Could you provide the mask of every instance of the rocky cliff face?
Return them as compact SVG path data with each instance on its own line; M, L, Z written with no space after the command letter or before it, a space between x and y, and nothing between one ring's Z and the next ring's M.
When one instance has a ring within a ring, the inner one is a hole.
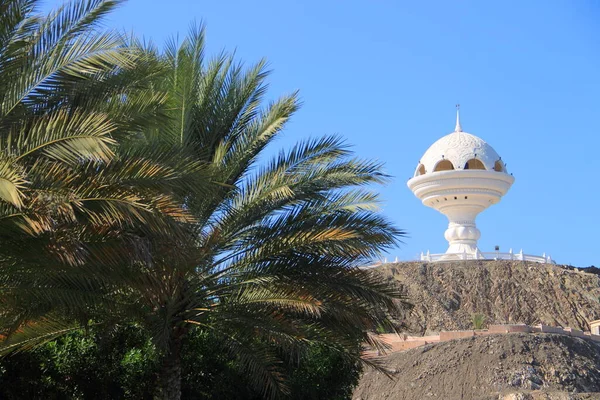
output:
M410 301L415 305L410 314L401 317L406 323L406 331L415 334L427 334L444 330L472 329L474 314L484 314L487 324L518 323L534 324L538 323L589 330L588 322L600 318L600 275L568 267L515 261L462 261L447 263L426 263L416 262L387 264L377 268L387 279L396 280L405 286Z

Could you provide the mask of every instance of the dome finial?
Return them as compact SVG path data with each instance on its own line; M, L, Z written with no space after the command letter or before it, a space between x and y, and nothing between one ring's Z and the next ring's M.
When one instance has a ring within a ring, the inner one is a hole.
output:
M460 122L460 104L456 104L456 111L457 115L456 120L455 132L462 132L462 128Z

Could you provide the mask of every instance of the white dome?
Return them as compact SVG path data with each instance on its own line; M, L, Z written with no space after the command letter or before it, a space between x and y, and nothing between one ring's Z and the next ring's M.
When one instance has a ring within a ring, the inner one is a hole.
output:
M482 169L501 172L506 172L505 166L498 153L486 142L477 136L461 131L459 123L456 131L443 137L430 146L428 150L423 155L415 172L415 176L445 170Z

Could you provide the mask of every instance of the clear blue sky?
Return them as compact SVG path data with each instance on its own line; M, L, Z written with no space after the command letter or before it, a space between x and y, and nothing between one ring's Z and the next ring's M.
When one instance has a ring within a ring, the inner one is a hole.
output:
M594 0L466 1L342 1L258 0L254 1L130 0L109 18L106 26L132 31L161 45L170 35L185 35L191 20L206 22L208 48L213 54L223 49L235 50L239 59L251 63L265 56L273 70L270 93L273 97L299 89L304 105L276 147L285 147L302 138L334 133L345 136L360 156L381 160L394 180L381 190L384 201L382 212L410 234L403 246L389 253L388 258L412 259L422 251L443 252L448 247L443 235L447 222L441 214L422 205L405 186L422 154L432 142L454 130L455 104L460 101L462 128L488 141L504 159L517 180L503 200L480 215L477 222L482 234L479 244L482 250L491 251L494 245L532 254L548 253L559 262L579 266L600 265L600 248L598 244L600 183L600 3ZM63 1L45 0L49 8Z

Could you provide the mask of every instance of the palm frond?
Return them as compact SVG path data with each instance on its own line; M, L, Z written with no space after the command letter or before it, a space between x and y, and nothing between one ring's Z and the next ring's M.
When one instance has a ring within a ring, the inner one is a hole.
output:
M28 28L26 35L18 35L15 39L18 43L11 47L10 58L11 62L3 65L2 73L9 84L5 88L0 106L0 116L7 116L24 104L34 104L41 101L62 84L73 81L79 81L86 78L91 74L97 73L115 66L126 67L131 65L131 56L123 46L123 38L113 33L94 33L89 29L118 2L90 0L82 2L74 2L61 8L47 18L35 20L31 23L27 23Z
M27 130L22 132L15 138L8 138L3 147L17 154L16 162L38 153L54 160L72 164L87 159L108 161L113 156L112 146L115 142L109 135L115 128L108 116L103 114L87 113L82 110L71 112L61 110L45 116L38 118L29 126Z
M81 327L78 325L70 324L60 320L43 319L36 322L24 325L20 325L18 330L7 336L0 338L0 355L5 355L15 351L25 351L34 348L50 341L58 337L74 331Z
M18 208L23 207L23 195L22 191L27 183L20 170L15 167L15 163L8 159L0 159L0 199L13 205Z

